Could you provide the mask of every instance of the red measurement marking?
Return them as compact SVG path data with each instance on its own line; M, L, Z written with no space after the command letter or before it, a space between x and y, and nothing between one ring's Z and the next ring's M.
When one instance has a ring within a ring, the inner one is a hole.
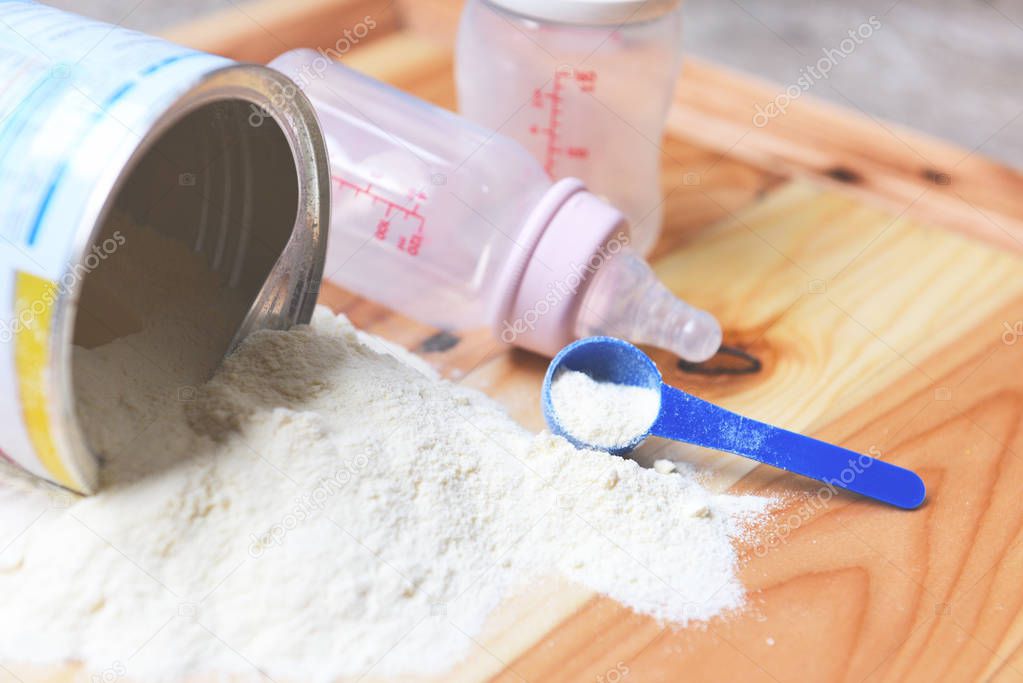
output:
M575 71L575 78L582 92L594 92L596 85L596 71L592 70L587 71Z
M562 78L566 73L559 68L555 72L549 97L549 116L547 132L547 142L544 159L544 168L549 176L553 176L553 172L558 140L558 118L562 102Z
M543 108L544 104L544 93L542 89L538 88L534 90L532 98L532 106L536 108Z
M564 145L563 138L569 131L565 130L561 118L565 105L565 88L568 83L574 83L581 93L593 93L596 87L597 72L593 70L583 70L564 68L557 68L548 90L535 89L531 100L533 107L538 109L549 108L546 125L536 124L530 125L529 132L534 135L541 135L546 138L543 154L543 165L547 174L553 178L556 160L563 155L571 159L582 160L589 158L589 148L581 145Z
M376 223L373 234L376 239L386 242L392 235L392 228L398 230L403 222L410 221L413 227L412 231L397 235L394 241L396 247L412 256L418 255L423 243L425 231L425 218L420 212L420 202L425 202L428 197L422 190L410 189L407 195L407 203L415 202L411 208L388 198L376 191L371 183L360 185L335 175L331 178L339 188L350 190L357 199L367 200L380 207L383 212Z

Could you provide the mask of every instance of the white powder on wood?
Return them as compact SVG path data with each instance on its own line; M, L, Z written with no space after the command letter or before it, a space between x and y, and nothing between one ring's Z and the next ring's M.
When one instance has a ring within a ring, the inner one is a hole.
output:
M646 432L657 418L660 406L660 393L656 389L599 381L582 372L562 369L551 383L551 402L558 419L567 432L583 443L604 448L613 448L627 445Z
M311 326L253 334L193 398L170 389L144 390L154 366L133 351L131 337L76 354L80 368L103 387L103 396L83 396L82 418L103 450L105 487L99 495L55 506L33 497L0 503L26 520L42 514L15 538L0 537L0 595L4 595L4 619L0 620L0 663L82 661L84 672L125 671L132 680L163 680L221 672L247 677L259 670L278 680L330 681L337 677L442 672L477 646L471 641L501 598L544 576L561 575L661 620L680 624L709 618L743 604L732 540L766 504L760 497L713 494L686 473L665 477L619 457L577 450L561 438L527 433L484 394L438 379L401 352L356 331L346 320L319 309ZM713 514L694 518L693 506L704 506Z

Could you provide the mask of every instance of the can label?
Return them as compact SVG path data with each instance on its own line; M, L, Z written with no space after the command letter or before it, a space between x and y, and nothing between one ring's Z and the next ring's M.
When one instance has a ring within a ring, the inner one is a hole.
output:
M119 245L96 245L82 253L106 198L103 192L121 172L125 161L146 135L154 121L204 75L233 62L142 34L86 19L25 0L0 0L0 187L0 358L0 454L36 474L78 491L90 488L77 467L67 461L67 449L58 442L54 425L72 417L55 414L52 374L55 355L55 320L80 279L102 263L102 251Z

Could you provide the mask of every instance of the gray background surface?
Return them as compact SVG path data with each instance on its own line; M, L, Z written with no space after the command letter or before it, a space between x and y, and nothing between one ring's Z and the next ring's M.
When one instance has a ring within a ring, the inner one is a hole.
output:
M838 49L848 32L875 16L881 27L832 69L828 79L815 82L809 93L873 116L911 126L1023 168L1023 0L861 0L853 4L844 0L685 0L687 51L772 81L782 89L798 79L802 69L819 61L825 49ZM232 6L232 0L48 0L51 4L133 28L158 32L212 10Z

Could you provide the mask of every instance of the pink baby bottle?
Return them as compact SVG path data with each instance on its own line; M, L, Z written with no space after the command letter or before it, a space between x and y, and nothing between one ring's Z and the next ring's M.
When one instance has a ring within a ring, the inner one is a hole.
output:
M324 278L427 324L452 331L488 325L501 340L550 356L575 338L604 333L670 350L694 363L712 357L721 343L721 330L713 316L682 301L660 283L645 261L633 249L630 227L622 212L587 190L582 181L571 177L553 182L540 163L518 143L336 63L312 50L291 50L270 63L291 77L312 101L327 141L332 177L331 219Z

